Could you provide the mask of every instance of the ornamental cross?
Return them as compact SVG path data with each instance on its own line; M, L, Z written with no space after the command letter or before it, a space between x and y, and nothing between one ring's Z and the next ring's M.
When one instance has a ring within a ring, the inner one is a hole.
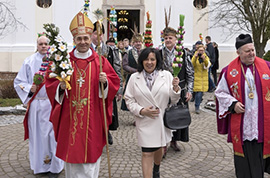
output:
M82 87L82 84L86 81L84 80L83 79L80 75L80 78L76 81L79 82L79 87Z
M238 140L237 135L235 135L234 139L236 143L240 140L239 139Z

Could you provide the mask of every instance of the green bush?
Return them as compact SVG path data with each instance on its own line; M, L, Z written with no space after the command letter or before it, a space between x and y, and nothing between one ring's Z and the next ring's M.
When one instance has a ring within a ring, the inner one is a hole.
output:
M13 80L3 80L1 81L0 82L0 97L5 99L6 98L18 98L18 96L13 86Z
M14 106L22 104L21 100L19 98L15 98L7 99L0 98L0 107L10 107L8 106L14 107Z
M263 59L267 61L270 61L270 50L269 50L264 54Z

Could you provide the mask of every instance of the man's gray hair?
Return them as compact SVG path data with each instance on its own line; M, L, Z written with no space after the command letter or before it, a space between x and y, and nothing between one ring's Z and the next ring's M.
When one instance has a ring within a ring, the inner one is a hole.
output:
M50 41L49 38L48 38L45 36L41 36L37 38L37 45L38 43L40 38L45 37L47 40L48 45Z

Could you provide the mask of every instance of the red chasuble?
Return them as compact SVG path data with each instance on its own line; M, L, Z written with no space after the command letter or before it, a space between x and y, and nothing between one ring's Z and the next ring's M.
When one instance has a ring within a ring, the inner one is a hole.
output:
M91 49L93 54L87 59L79 59L74 56L74 49L70 54L70 58L74 71L70 82L72 89L68 91L68 95L64 94L64 99L61 106L55 99L55 93L60 80L54 79L48 79L47 76L46 85L47 93L52 105L52 110L50 120L53 124L57 145L56 156L69 163L95 163L102 153L102 150L106 143L104 128L104 120L102 98L99 97L99 78L100 68L99 57L95 51ZM106 72L108 84L108 95L105 101L107 120L107 127L111 123L112 117L112 102L118 90L120 84L120 80L112 67L106 58L102 57L103 72Z
M266 158L270 156L270 114L269 110L270 106L270 89L269 91L270 83L270 71L268 66L264 60L260 58L256 57L254 63L258 73L260 77L259 80L261 83L262 89L261 87L262 94L261 98L263 102L263 127L264 125L263 134L263 140L264 144L263 153L263 157ZM234 97L243 104L244 96L245 94L241 92L241 85L241 74L242 76L241 67L241 62L239 57L234 60L228 65L227 78L227 82L231 92ZM244 156L242 145L242 130L241 126L243 121L243 114L231 114L230 124L231 132L231 137L235 154L240 156Z

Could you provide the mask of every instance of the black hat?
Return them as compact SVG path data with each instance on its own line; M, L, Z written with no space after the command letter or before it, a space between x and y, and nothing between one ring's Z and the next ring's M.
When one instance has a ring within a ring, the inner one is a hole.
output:
M251 36L248 34L241 34L236 38L236 42L235 45L236 49L238 49L242 46L249 43L253 43Z
M112 37L111 37L106 41L106 45L108 42L112 42L115 43L115 39Z
M93 24L94 26L93 32L95 32L97 30L96 27L97 21ZM104 25L102 23L102 34L106 33L105 32Z

